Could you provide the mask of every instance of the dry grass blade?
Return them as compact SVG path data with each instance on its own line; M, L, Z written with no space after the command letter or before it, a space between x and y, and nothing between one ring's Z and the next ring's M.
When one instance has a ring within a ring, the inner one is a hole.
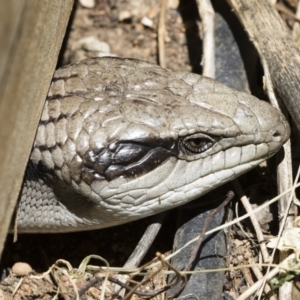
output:
M269 262L270 260L266 246L266 244L264 241L264 237L259 223L248 200L249 199L245 196L241 186L238 180L233 180L233 185L247 213L250 213L250 217L251 221L256 233L259 243L264 262Z

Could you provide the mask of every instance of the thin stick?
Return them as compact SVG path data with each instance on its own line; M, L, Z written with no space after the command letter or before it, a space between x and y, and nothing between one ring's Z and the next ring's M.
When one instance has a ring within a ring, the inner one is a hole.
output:
M263 277L262 273L261 272L257 266L256 267L255 262L250 262L254 265L251 268L252 271L258 280L262 279ZM269 300L276 300L276 297L272 295L271 294L271 288L267 283L264 289L265 293L271 295L269 298Z
M238 180L234 180L233 183L234 189L235 187L236 192L240 199L247 212L251 214L250 217L252 223L258 239L263 258L264 262L269 262L270 260L270 256L269 258L268 252L262 231L258 221L249 202L247 198L244 194L243 190Z
M296 44L297 44L298 48L300 47L300 26L299 22L295 22L294 26L293 27L292 33L292 37ZM297 7L296 16L299 20L300 18L300 2L299 2Z
M299 23L300 21L300 20L292 11L288 9L283 5L279 3L278 2L275 6L275 7L277 10L277 11L281 12L290 18L292 18L294 21Z
M134 250L124 265L124 268L137 268L148 251L157 235L168 212L164 212L157 215L154 215L151 220L151 224L147 228ZM129 279L129 275L121 275L117 275L119 281L125 283ZM119 296L125 296L125 290L121 288L118 292Z
M161 0L161 8L159 16L158 33L158 51L159 65L164 68L166 68L165 53L165 37L166 31L165 22L165 18L166 10L167 0Z
M234 192L230 191L229 192L226 199L215 209L209 214L205 220L202 230L197 243L194 247L189 260L184 269L186 271L190 270L192 265L196 258L197 254L198 253L204 238L210 222L213 217L214 216L219 212L231 201L234 196Z
M292 162L291 151L291 144L289 140L283 147L284 151L284 157L279 163L277 169L277 180L278 192L279 194L293 186ZM297 209L295 205L290 206L290 194L285 194L278 203L278 213L280 222L280 226L284 226L285 229L294 227L294 221ZM284 106L277 99L272 82L268 64L264 57L262 55L262 63L264 71L264 76L266 88L271 104L275 107L279 109ZM279 288L279 299L283 299L287 300L292 299L292 292L293 286L292 282L288 282ZM286 211L290 211L286 219L282 219ZM292 191L293 203L295 198L295 195ZM282 112L287 116L284 107Z
M148 251L157 235L163 223L167 213L165 212L159 214L152 217L151 223L147 228L143 235L138 244L128 259L124 266L124 268L134 268L138 267L145 255Z
M203 28L203 60L202 62L203 66L203 70L202 74L211 78L215 78L215 50L214 27L214 22L215 14L211 2L208 0L197 0L199 11L200 16L202 20Z

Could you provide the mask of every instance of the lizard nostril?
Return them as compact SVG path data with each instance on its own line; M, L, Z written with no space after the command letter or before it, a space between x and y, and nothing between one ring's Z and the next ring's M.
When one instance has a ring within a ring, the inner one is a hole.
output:
M284 131L280 130L282 128L277 128L274 132L272 136L273 136L273 141L276 142L281 142L284 136Z
M281 137L281 133L278 131L276 131L273 135L273 137L277 138L275 137Z
M288 139L289 135L289 127L286 121L284 120L278 124L273 130L273 132L272 137L274 142L284 142Z
M273 134L273 141L276 142L281 142L283 138L284 134L283 133L280 129L277 129Z

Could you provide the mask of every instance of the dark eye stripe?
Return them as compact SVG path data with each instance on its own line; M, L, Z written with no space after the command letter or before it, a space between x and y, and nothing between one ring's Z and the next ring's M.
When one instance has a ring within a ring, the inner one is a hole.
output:
M128 141L120 141L107 146L96 153L92 151L87 152L84 156L82 166L83 172L87 174L86 178L90 181L93 174L99 178L105 179L108 181L121 176L128 178L135 178L148 173L163 163L172 156L178 156L178 148L174 140L170 139L140 139L142 140Z
M165 162L169 158L174 155L172 153L163 148L159 147L151 150L140 160L135 163L131 164L127 166L117 165L112 165L106 170L105 174L105 178L109 181L117 177L122 176L129 178L134 178L139 177L146 174Z

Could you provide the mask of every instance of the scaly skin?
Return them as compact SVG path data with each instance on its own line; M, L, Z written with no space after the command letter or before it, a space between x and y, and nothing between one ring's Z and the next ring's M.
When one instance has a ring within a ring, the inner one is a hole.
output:
M56 70L46 102L35 140L18 209L18 232L61 232L85 230L108 227L139 219L186 203L251 169L275 153L289 139L290 129L283 115L268 104L250 95L233 90L213 80L189 73L166 70L152 64L135 60L112 58L92 58Z

